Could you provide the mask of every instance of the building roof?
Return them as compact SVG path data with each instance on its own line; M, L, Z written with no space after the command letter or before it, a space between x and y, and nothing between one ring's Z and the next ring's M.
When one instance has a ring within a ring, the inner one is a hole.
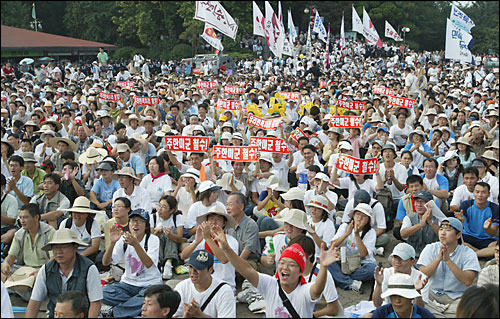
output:
M1 50L9 51L13 51L41 49L49 51L54 50L78 50L83 51L96 50L101 47L110 50L117 49L117 46L103 43L78 39L69 37L50 34L42 32L37 32L29 30L1 25Z

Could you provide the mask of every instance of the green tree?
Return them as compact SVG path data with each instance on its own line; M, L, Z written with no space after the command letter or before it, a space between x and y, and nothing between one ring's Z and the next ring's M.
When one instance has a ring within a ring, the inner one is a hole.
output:
M1 24L14 27L26 29L30 29L30 22L33 21L32 16L32 9L31 4L24 1L1 1L1 13L0 11L1 19Z

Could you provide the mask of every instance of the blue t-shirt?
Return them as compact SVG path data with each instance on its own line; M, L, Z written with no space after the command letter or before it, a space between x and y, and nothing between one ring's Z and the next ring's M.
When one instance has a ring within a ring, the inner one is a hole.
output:
M395 312L392 306L392 304L387 304L380 307L373 311L372 316L372 318L399 318L399 317ZM417 305L413 305L413 311L411 317L412 318L435 318L435 317L430 311L425 308L421 307Z
M407 213L404 207L403 202L404 201L400 200L398 205L397 212L395 219L401 221L402 221L407 214ZM435 202L438 208L439 207L440 209L440 203L439 199L436 199ZM408 213L412 213L414 212L410 212Z
M96 194L97 199L102 203L110 200L113 198L113 194L119 189L120 189L120 185L118 181L116 180L112 180L110 184L106 185L103 178L101 176L94 184L94 185L91 190L92 191ZM109 208L111 207L111 204L106 207Z
M137 176L142 173L143 175L147 174L146 167L142 159L138 155L132 154L130 155L130 159L128 163L124 163L123 167L131 167L133 168L136 175Z
M463 210L463 214L465 218L463 230L463 234L471 236L480 239L496 239L496 237L488 235L484 229L483 225L486 220L491 217L492 219L492 224L499 225L499 207L497 204L489 202L487 207L483 209L480 209L477 207L474 199L462 202L459 208L459 212Z

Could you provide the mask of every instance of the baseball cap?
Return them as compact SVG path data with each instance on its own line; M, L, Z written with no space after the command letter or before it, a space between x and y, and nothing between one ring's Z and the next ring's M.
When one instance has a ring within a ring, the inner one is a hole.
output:
M345 141L341 141L339 144L339 151L340 149L349 150L347 151L353 150L353 148L351 144L349 142Z
M107 162L102 162L97 166L97 170L100 170L113 171L113 168L111 164Z
M427 202L433 199L433 195L428 191L426 190L422 190L416 194L414 198L415 199L419 198Z
M208 181L203 181L200 185L198 192L201 193L208 190L213 191L215 191L221 189L221 188L222 187L218 186L211 181L210 181L206 180Z
M393 256L397 256L406 261L410 258L416 259L415 258L415 249L410 245L406 243L398 243L394 248L392 254L388 257L390 261Z
M189 259L186 264L198 270L202 270L208 268L212 266L214 262L214 258L213 256L209 251L205 250L195 250L191 255Z
M131 212L129 215L129 219L130 219L135 216L138 216L145 220L147 222L149 222L149 216L147 212L143 209L139 208L132 211Z
M130 151L130 147L125 143L121 143L123 144L118 144L117 147L117 153L123 153L127 151Z
M363 189L360 189L356 191L354 195L354 205L358 205L356 204L361 203L369 204L371 200L371 197L367 191Z
M463 230L463 226L462 224L457 218L453 217L448 217L441 221L440 226L441 226L443 222L449 222L450 225L454 228L460 232L464 231Z

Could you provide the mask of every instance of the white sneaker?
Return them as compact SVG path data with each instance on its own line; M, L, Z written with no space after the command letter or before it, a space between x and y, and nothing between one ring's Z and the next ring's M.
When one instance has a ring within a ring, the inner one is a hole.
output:
M384 254L384 247L378 247L377 249L376 247L375 253L376 255L383 256Z
M165 264L162 276L163 280L167 280L171 279L173 275L172 270L172 266L168 264Z
M362 281L354 280L350 287L351 290L359 294L361 294L363 293L362 286Z

